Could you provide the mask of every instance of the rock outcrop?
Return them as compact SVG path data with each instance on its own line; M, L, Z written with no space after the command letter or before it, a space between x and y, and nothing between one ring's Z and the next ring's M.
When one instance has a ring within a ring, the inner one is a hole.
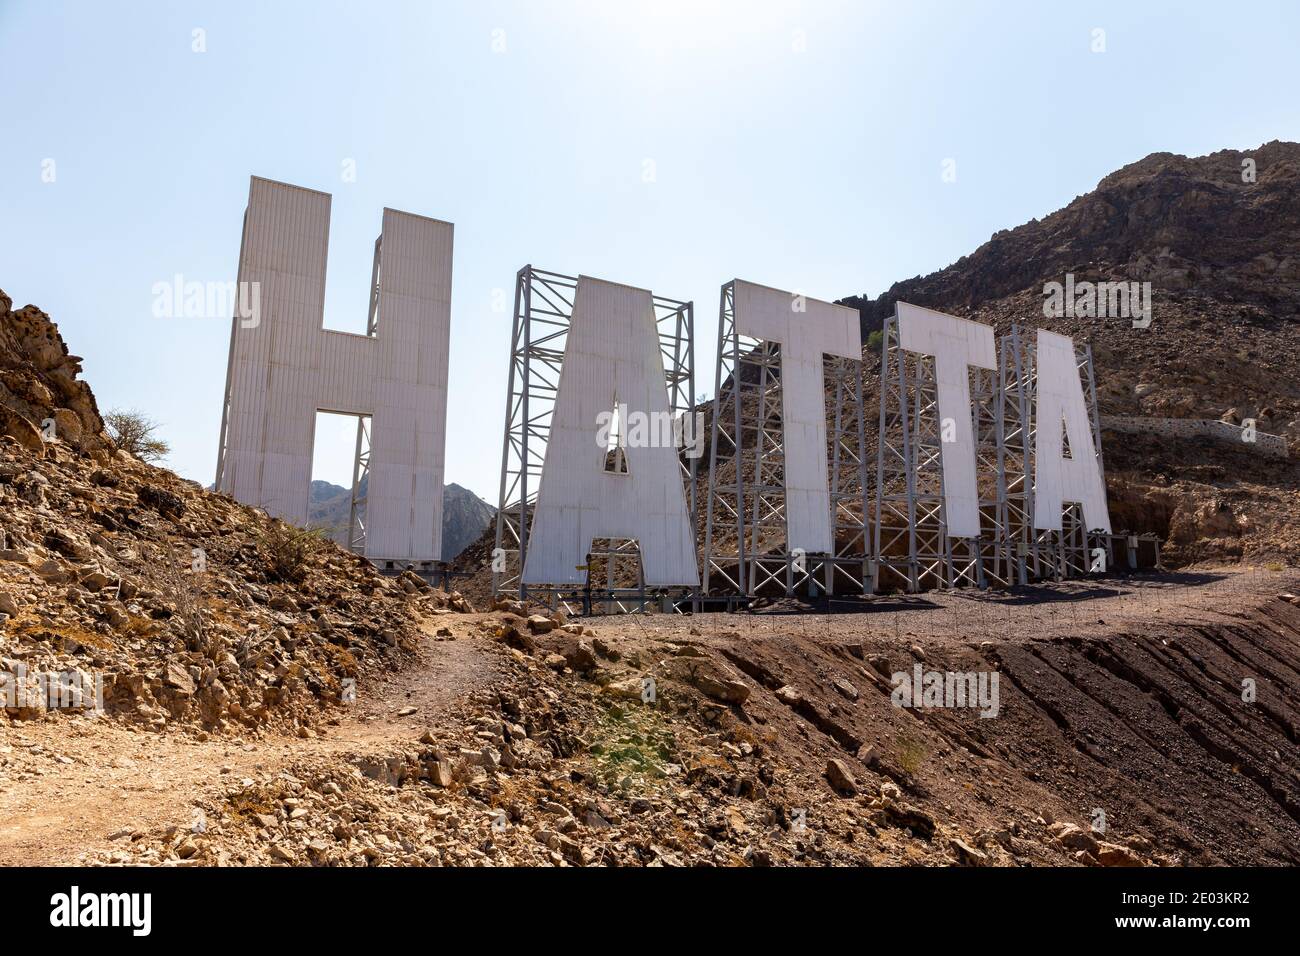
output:
M43 311L30 304L14 312L12 300L0 289L0 433L13 439L29 451L43 452L46 439L52 436L80 451L101 453L109 447L102 420L92 392L87 384L79 380L81 358L70 354L57 328Z

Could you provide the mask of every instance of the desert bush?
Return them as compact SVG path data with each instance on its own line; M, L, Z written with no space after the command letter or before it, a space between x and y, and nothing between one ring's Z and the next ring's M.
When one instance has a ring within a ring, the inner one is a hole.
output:
M153 462L166 457L171 451L169 444L155 435L159 425L139 411L115 409L104 415L104 421L110 439L116 448L127 452L142 461Z
M897 741L898 757L899 765L908 776L914 776L924 763L928 751L923 743L906 737L900 737Z
M258 550L266 556L268 574L274 579L290 583L300 583L305 578L309 559L316 544L324 536L320 528L299 528L280 521L274 521L257 536Z

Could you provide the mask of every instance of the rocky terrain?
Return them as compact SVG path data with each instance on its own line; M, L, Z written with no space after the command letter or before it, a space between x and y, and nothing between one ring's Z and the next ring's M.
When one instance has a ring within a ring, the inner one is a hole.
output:
M1295 466L1230 448L1139 435L1107 439L1106 460L1116 526L1160 532L1183 572L1116 576L993 592L939 592L810 606L778 600L753 613L569 619L561 612L486 598L481 574L460 594L435 590L412 575L384 578L354 554L114 449L75 359L46 315L0 296L0 739L0 864L632 866L888 865L1050 866L1297 865L1300 845L1300 573L1295 571ZM1107 414L1252 416L1285 433L1295 417L1294 310L1286 311L1296 147L1275 143L1256 151L1260 191L1242 191L1220 169L1241 157L1151 157L1115 175L1064 211L1001 236L949 270L858 303L869 326L890 295L1005 324L1041 325L1041 281L1053 269L1138 267L1151 241L1167 242L1196 281L1157 290L1153 326L1144 330L1087 320L1060 323L1093 342ZM900 686L965 674L991 695L978 700L900 699ZM1232 224L1231 241L1191 243L1208 216ZM462 563L478 568L490 552L490 530L466 551ZM1279 230L1274 261L1259 259L1269 239L1252 216Z
M480 499L470 491L454 483L444 485L442 529L443 561L453 561L468 545L476 541L493 522L496 509ZM311 483L309 502L308 522L310 526L323 529L329 539L345 546L350 515L351 489L318 480ZM368 487L368 477L362 477L362 496Z
M410 579L385 579L359 558L112 448L88 387L76 379L78 360L69 354L49 318L31 306L16 312L1 292L4 435L0 440L0 627L0 671L24 676L6 686L17 706L1 710L22 719L42 709L37 684L48 675L88 675L64 678L88 689L106 713L159 730L175 720L213 730L281 723L298 730L321 700L339 700L343 682L398 665L415 647L424 610L452 599L432 596Z
M1300 630L1299 579L1258 572L1051 586L1004 596L952 594L874 604L868 614L776 607L761 615L604 619L595 626L508 605L488 613L434 615L416 658L400 671L365 678L354 704L325 707L310 734L157 732L71 715L19 722L0 734L0 862L190 865L1081 865L1296 864L1298 859L1295 643ZM897 707L892 675L917 668L998 673L997 717L984 718L974 709Z

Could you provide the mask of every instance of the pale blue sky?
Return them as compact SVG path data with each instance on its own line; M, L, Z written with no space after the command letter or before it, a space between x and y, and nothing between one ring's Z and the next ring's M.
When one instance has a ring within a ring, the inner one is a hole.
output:
M0 288L51 313L84 366L102 407L137 407L161 421L177 472L207 483L213 478L230 321L154 318L152 285L172 279L233 281L250 173L333 193L327 324L362 329L372 246L385 205L456 223L447 477L496 503L510 315L493 310L494 290L509 291L522 264L610 278L697 303L699 378L711 388L718 285L736 276L825 298L884 290L891 282L945 266L1003 229L1058 209L1113 170L1156 150L1196 154L1300 137L1300 3L867 3L658 0L643 2L23 2L0 0L0 119ZM317 477L348 482L351 441L328 436ZM194 28L206 30L206 53L192 52ZM1105 29L1105 53L1092 53L1094 28ZM343 161L356 160L356 182L342 182ZM943 182L942 162L956 160L956 182ZM492 49L496 30L504 31L505 52Z

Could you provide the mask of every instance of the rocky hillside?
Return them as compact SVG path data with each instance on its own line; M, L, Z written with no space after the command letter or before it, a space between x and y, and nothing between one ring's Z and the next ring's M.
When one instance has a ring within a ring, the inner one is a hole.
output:
M254 732L270 724L287 724L308 734L322 704L340 700L348 681L397 664L412 651L428 611L457 601L431 591L416 578L383 579L365 561L245 506L114 450L104 433L91 390L77 379L79 360L70 355L50 318L31 305L13 312L9 298L0 292L0 583L0 670L7 682L0 717L29 718L50 704L38 689L53 674L97 697L105 713L160 730L174 720L215 730L230 727Z
M495 508L480 499L472 492L452 482L444 486L442 530L443 560L450 561L457 557L465 547L479 538L495 517ZM330 539L345 546L350 513L351 493L349 488L318 480L311 483L309 502L308 521L310 526L324 529ZM361 481L363 496L368 486L368 476Z
M1032 289L1041 295L1043 283L1074 272L1076 276L1151 281L1157 293L1192 292L1226 305L1254 305L1257 316L1300 321L1300 144L1275 141L1249 151L1224 150L1199 158L1156 152L1107 176L1091 191L1043 219L995 233L987 243L942 271L898 282L876 300L854 297L842 300L861 309L865 332L877 329L899 299L936 308L976 308ZM1243 181L1243 162L1254 161L1254 182Z
M1248 151L1227 150L1196 158L1157 152L1106 177L1096 189L1049 216L997 234L977 250L937 273L898 282L876 299L853 297L842 301L859 309L865 334L877 331L900 299L989 323L1004 333L1012 323L1062 332L1092 344L1102 415L1257 421L1257 429L1300 442L1300 144L1276 141ZM1142 439L1111 433L1104 441L1112 510L1129 530L1158 533L1167 538L1167 556L1175 563L1228 560L1300 560L1300 540L1291 517L1300 487L1300 454L1287 461L1263 461L1246 446L1236 449L1207 442ZM1150 326L1140 330L1125 318L1049 318L1044 315L1045 284L1065 281L1068 272L1077 281L1150 283L1153 306ZM1253 161L1253 182L1242 178Z

